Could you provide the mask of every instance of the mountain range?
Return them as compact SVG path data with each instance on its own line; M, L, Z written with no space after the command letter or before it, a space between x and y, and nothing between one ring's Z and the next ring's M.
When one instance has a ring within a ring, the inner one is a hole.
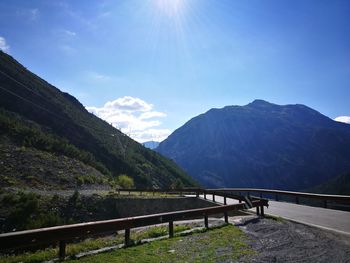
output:
M219 109L213 109L190 120L175 131L156 148L158 152L172 159L194 178L207 187L252 187L294 190L303 190L323 183L339 175L350 171L350 125L335 121L304 105L277 105L261 100L256 100L244 106L229 106Z
M154 149L158 147L160 143L156 141L147 141L143 143L142 143L144 147L146 147L150 149Z
M103 184L120 175L125 174L133 179L136 187L152 187L157 188L178 185L192 186L196 183L181 169L173 162L157 153L144 147L101 119L88 112L82 104L74 97L67 93L61 91L31 72L6 53L0 51L0 182L2 186L60 187L74 187L94 183Z

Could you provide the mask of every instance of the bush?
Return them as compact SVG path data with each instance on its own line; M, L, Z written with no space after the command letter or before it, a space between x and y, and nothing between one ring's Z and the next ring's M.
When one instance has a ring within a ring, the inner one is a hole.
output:
M121 188L125 188L125 189L129 188L133 188L134 186L134 182L133 178L130 177L124 174L119 176L118 176L116 180L116 182Z

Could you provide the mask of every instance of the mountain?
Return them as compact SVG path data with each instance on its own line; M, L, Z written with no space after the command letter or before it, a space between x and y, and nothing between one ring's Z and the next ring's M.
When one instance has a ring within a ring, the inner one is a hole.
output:
M221 109L213 109L192 119L171 134L167 139L162 142L156 150L162 154L172 159L193 177L206 186L213 187L255 187L300 190L314 186L342 173L350 170L350 125L337 122L304 105L277 105L261 100L256 100L246 106L228 106Z
M28 180L36 182L38 187L45 182L45 178L50 177L52 182L58 182L57 186L64 187L66 182L71 180L69 174L76 176L85 176L82 181L97 180L106 180L122 174L126 174L134 179L135 185L139 187L169 187L175 184L182 184L190 187L195 184L191 178L173 162L153 151L147 149L107 123L87 111L83 105L75 98L69 94L61 91L29 71L10 56L0 51L0 147L1 165L0 179L3 186L8 184L15 185L20 181L25 185Z
M154 149L158 147L160 143L156 141L149 141L142 143L144 147L151 149Z
M342 174L325 182L310 189L310 192L319 193L329 194L346 195L350 195L350 172L349 172Z

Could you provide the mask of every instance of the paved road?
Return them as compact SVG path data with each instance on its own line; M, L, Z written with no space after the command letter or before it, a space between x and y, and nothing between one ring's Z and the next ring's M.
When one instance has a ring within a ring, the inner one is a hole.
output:
M339 232L344 233L350 234L350 212L314 207L282 202L269 201L269 207L265 211L265 213L270 215L277 216L292 220L298 222L315 226ZM239 202L234 199L227 198L227 204L234 204ZM223 197L215 196L215 201L218 202L223 203ZM212 195L207 195L207 199L212 200ZM256 211L255 209L251 211Z

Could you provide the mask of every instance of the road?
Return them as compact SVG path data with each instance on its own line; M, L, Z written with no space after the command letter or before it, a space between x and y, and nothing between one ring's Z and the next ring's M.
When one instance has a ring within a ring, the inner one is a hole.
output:
M297 222L322 228L350 235L350 212L342 211L338 210L328 209L318 207L314 207L283 202L269 201L269 207L265 209L265 213L269 215L281 217ZM238 200L232 199L227 198L227 204L233 204L238 203ZM215 201L223 204L223 197L215 196ZM207 199L212 200L212 195L207 194ZM251 210L255 212L257 210L253 209ZM201 198L205 198L202 195Z

